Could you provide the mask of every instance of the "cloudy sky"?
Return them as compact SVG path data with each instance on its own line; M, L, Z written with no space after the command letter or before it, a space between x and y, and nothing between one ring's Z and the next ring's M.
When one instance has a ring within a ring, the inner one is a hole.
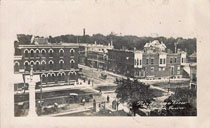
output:
M73 34L82 35L83 28L86 28L86 33L90 35L98 33L101 33L106 35L112 32L119 34L126 35L149 36L153 36L180 37L178 36L187 37L195 37L195 18L194 14L196 9L195 4L196 6L195 0L125 0L84 0L74 0L66 1L68 0L59 1L53 0L53 2L45 1L24 1L5 3L1 3L3 8L4 14L6 16L4 21L13 29L11 31L14 33L18 33L31 34L43 36L47 36L51 35L54 36L64 34Z

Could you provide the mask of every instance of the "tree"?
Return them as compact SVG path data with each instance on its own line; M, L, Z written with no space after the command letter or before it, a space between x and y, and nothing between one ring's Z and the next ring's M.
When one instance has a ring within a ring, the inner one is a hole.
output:
M177 88L174 94L167 98L164 102L166 102L166 111L167 111L166 115L173 116L195 116L197 112L196 105L196 91L195 89L183 88Z
M139 108L143 107L143 104L147 105L148 107L151 102L152 102L153 98L153 96L150 89L149 90L149 85L147 85L143 83L136 80L132 81L128 78L127 79L123 79L118 82L118 87L116 88L117 98L119 98L121 103L127 102L126 103L130 104L131 108L134 113L134 116L136 112Z

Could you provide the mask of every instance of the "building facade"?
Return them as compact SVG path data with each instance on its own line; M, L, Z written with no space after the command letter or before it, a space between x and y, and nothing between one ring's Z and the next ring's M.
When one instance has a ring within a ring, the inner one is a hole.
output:
M133 51L129 50L121 50L115 49L111 49L109 50L108 51L108 70L115 73L120 74L131 77L133 77L134 71L134 55Z
M109 50L108 57L109 55L109 70L121 74L131 77L137 78L140 79L157 79L168 78L169 76L172 78L181 78L182 76L183 71L183 67L186 63L186 52L180 51L178 48L178 51L174 53L173 54L171 50L168 49L166 52L166 47L164 43L163 43L156 40L152 42L150 42L145 44L144 49L142 51L134 49L135 50Z
M80 64L83 64L90 67L106 70L107 69L108 55L108 51L109 49L113 49L113 47L112 42L107 45L105 45L97 44L96 42L93 44L80 44L79 53L80 51Z
M46 85L50 85L57 84L55 85L71 84L75 84L76 81L78 81L78 48L79 48L77 44L63 44L65 43L57 44L51 44L45 43L39 44L39 42L35 42L34 44L26 45L17 45L15 48L14 73L17 74L28 75L30 71L31 67L33 67L33 71L35 75L40 75L41 83L41 84Z

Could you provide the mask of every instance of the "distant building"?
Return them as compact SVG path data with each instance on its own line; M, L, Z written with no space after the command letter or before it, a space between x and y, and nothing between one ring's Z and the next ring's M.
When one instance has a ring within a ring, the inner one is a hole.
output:
M34 74L39 75L40 75L41 80L41 84L46 85L51 85L55 84L57 85L70 84L74 84L77 80L78 82L78 56L78 51L79 47L78 44L70 44L65 43L53 44L49 44L47 39L45 38L34 38L30 45L22 45L20 44L15 46L14 70L15 74L28 75L32 64L33 66Z
M108 52L108 70L113 72L116 73L121 74L131 77L135 76L134 75L134 52L130 50L123 50L113 49L109 49Z
M152 79L156 78L160 79L164 77L181 78L182 76L183 71L182 67L186 64L186 52L178 50L178 51L174 53L170 50L168 48L166 52L166 47L164 43L163 43L156 40L152 42L150 42L145 44L144 49L142 51L134 49L135 50L109 50L108 54L109 60L109 70L112 71L132 77L137 78L143 78Z
M197 56L196 52L193 52L192 54L188 56L189 60L188 58L189 62L193 63L194 61L194 63L197 62Z
M190 64L189 63L190 71L190 87L192 88L196 88L197 86L197 55L195 51L194 54L193 52L190 56L189 54L189 58L188 56L189 60Z
M84 64L90 67L98 68L101 69L105 69L103 70L107 69L107 62L108 58L107 54L109 49L113 49L113 47L112 42L107 45L105 45L97 44L96 42L93 44L80 44L80 64Z

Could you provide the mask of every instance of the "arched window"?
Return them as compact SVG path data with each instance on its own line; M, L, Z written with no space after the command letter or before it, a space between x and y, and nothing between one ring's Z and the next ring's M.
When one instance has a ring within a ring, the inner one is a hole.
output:
M53 51L54 53L53 49L49 49L48 54L49 52L49 57L53 57Z
M31 56L32 57L34 57L34 50L32 49L30 50Z
M40 70L45 70L46 62L47 61L42 60L41 62L41 66Z
M70 56L74 56L74 54L75 50L74 49L70 49Z
M59 53L62 58L64 55L64 50L63 49L59 49Z
M51 76L51 82L55 82L55 77L56 77L55 73L52 73Z
M62 74L60 73L58 73L58 81L62 81Z
M40 82L45 83L47 82L46 79L46 74L41 74L41 79L42 81Z
M41 51L41 56L44 57L45 57L46 53L46 51L47 50L43 49Z
M37 49L35 50L36 56L37 57L39 57L40 51L41 50Z
M30 66L28 61L25 61L24 63L24 67L25 71L30 71Z
M59 72L61 73L58 73L58 81L65 81L65 75L67 75L63 72Z
M14 72L18 72L19 70L19 66L20 64L17 60L14 64Z
M25 49L24 52L25 57L29 57L29 50L27 49Z
M30 61L30 65L33 65L34 67L35 63L34 61Z
M64 61L62 60L59 61L60 69L63 69L64 67Z
M52 70L53 69L53 65L54 63L51 59L48 64L49 64L49 69Z
M70 68L74 68L75 64L74 66L75 62L72 58L70 61Z
M37 60L35 64L35 70L40 70L40 62Z
M69 80L75 80L76 73L74 72L69 72Z
M47 74L48 80L48 82L52 82L52 74L50 73Z

